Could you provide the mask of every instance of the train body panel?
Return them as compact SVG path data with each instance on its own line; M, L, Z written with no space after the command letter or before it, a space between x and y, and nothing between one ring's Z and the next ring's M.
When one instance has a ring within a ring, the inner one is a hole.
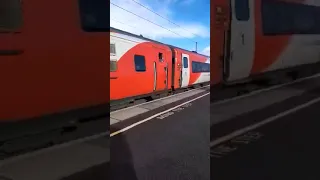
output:
M206 56L192 52L176 48L178 66L182 68L182 86L177 88L182 88L197 84L198 83L210 82L210 58ZM180 70L179 68L178 71Z
M301 65L316 63L320 62L320 26L318 25L317 31L313 32L308 32L309 27L303 27L303 24L307 25L311 23L315 24L320 21L320 1L309 1L311 0L303 1L294 1L300 4L285 3L273 2L264 2L263 9L259 9L265 12L265 17L260 17L263 19L272 16L273 22L269 22L266 19L266 29L270 28L271 25L278 27L280 23L286 25L286 21L294 20L298 21L296 29L292 29L291 32L282 32L280 29L276 28L269 30L270 36L266 35L263 37L276 38L276 36L282 37L278 43L283 45L278 48L282 50L275 59L269 66L265 68L261 68L261 66L257 65L254 67L252 72L253 74L260 71L265 72L293 67ZM271 9L274 11L278 11L282 8L288 8L286 15L289 17L299 16L296 19L284 18L279 14L272 12L267 13ZM269 45L269 47L275 47L280 45L274 43ZM318 20L310 18L314 16L319 17ZM315 9L316 14L312 15L312 10ZM268 48L267 53L268 51L272 52L272 48ZM260 44L264 43L262 38ZM257 13L259 10L257 9L256 15ZM300 29L302 28L306 28L308 29ZM254 60L257 62L259 60ZM263 29L260 31L263 32Z
M116 64L114 69L111 69L110 76L110 90L111 100L117 100L129 97L133 97L156 92L166 90L171 86L170 73L172 69L171 62L171 51L169 47L164 45L148 41L118 32L111 32L110 42L114 47L114 52L111 53L110 58L111 62Z
M177 89L181 87L181 83L182 83L181 79L182 61L181 63L182 58L181 57L180 58L181 54L179 54L177 49L175 47L171 47L172 55L172 67L173 67L171 79L172 79L172 89Z
M147 97L153 94L157 94L182 88L186 88L198 83L206 83L210 81L210 64L208 61L208 57L197 53L185 50L172 46L168 45L152 40L113 28L111 28L110 41L110 61L111 65L110 74L110 96L112 101L117 101L127 99L131 99ZM197 69L193 69L195 65ZM197 73L193 71L198 70Z
M209 57L197 54L190 54L190 73L189 86L201 83L210 82L210 59Z
M1 12L0 19L0 84L1 88L0 93L0 122L20 121L25 119L34 118L57 113L104 104L108 104L108 95L109 89L108 78L108 57L106 51L107 47L106 42L110 41L107 35L108 29L101 24L94 24L90 27L87 21L81 18L91 12L92 18L102 19L108 16L101 12L103 6L109 7L107 3L94 5L91 4L91 8L96 8L95 11L90 12L88 4L82 4L85 0L78 1L74 0L68 1L63 1L63 6L61 6L62 0L52 1L30 0L26 1L14 0L1 0L0 5ZM93 30L85 30L85 28L97 28Z
M230 13L230 6L228 0L217 0L212 2L211 2L213 9L211 9L212 13L210 20L211 22L210 36L211 40L210 47L210 72L211 70L210 77L210 84L213 86L223 83L224 77L228 72L228 67L227 69L228 64L226 60L228 55L231 54L227 51L230 49L229 46L230 41L228 41L228 36L230 28L229 29Z
M201 83L210 82L210 72L203 72L198 74L200 74L200 75L193 83L193 84L197 84ZM210 58L207 58L205 62L206 63L208 64L208 68L210 68Z
M213 20L215 24L221 24L212 30L213 43L216 43L213 48L218 48L213 52L213 60L217 65L218 61L223 63L219 67L222 74L216 77L216 82L222 82L230 83L247 79L268 73L316 63L320 62L320 28L317 24L320 20L320 2L311 0L243 0L239 1L233 0L219 0L214 3L215 11ZM224 78L217 78L219 76Z

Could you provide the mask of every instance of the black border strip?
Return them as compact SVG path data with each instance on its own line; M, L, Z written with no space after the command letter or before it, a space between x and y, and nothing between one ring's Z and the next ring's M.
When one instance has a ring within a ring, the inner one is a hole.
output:
M0 48L0 56L9 56L20 55L24 53L24 51L22 50L1 50Z

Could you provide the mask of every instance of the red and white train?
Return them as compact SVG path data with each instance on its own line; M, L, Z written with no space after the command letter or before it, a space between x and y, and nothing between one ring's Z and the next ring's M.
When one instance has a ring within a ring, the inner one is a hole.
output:
M186 88L197 85L209 84L210 80L210 57L196 53L148 39L141 36L136 35L116 29L111 28L110 41L110 99L112 103L116 103L129 100L132 101L137 99L154 97L154 95L165 94L182 88Z
M212 85L223 84L230 84L249 81L256 78L273 76L279 72L289 74L303 70L309 70L315 67L314 65L319 63L320 59L320 0L216 0L211 2L212 23L211 32L211 81Z

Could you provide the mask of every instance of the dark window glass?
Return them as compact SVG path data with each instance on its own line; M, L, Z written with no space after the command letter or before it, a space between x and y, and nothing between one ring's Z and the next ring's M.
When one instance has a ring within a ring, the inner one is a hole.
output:
M158 57L160 62L161 62L165 61L163 59L163 53L158 53Z
M192 72L198 72L199 70L199 64L196 62L192 62Z
M184 68L188 68L188 58L187 57L183 57L183 64Z
M116 54L116 48L115 44L110 44L110 54L114 54L112 55Z
M15 31L21 28L23 22L22 13L22 9L21 0L0 0L0 32L10 32Z
M134 55L135 70L138 72L142 72L146 71L145 58L144 56L138 55Z
M109 5L107 0L79 0L80 15L81 19L82 27L85 31L92 32L105 32L109 31L109 27L110 15Z
M296 34L320 34L320 26L318 22L320 21L320 7L313 6L295 3L284 2L276 1L264 0L262 4L262 27L264 35L273 35Z
M209 63L205 63L197 62L193 61L192 64L192 72L194 73L209 72L210 72L210 65Z
M235 12L237 20L242 21L248 21L250 17L249 0L235 0Z
M112 72L117 71L117 61L110 61L110 71Z

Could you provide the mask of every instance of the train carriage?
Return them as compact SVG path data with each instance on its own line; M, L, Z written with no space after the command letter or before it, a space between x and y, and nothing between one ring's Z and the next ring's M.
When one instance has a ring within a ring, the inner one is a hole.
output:
M212 69L218 69L217 74L212 74L213 84L222 83L236 83L250 80L277 72L288 72L300 70L303 68L309 68L320 61L320 48L319 44L320 40L320 1L308 0L218 0L213 2L213 17L212 19L214 26L211 31L212 43Z
M192 51L188 51L183 49L165 44L140 36L136 35L113 28L111 28L110 41L110 97L113 105L123 101L133 101L139 99L145 99L152 98L156 95L164 94L175 91L179 89L186 88L196 85L209 83L210 79L210 61L208 56L202 55Z

